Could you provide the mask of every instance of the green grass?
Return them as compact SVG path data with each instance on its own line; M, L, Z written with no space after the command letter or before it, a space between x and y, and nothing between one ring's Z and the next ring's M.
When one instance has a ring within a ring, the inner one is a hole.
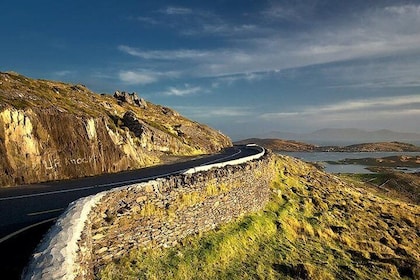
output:
M282 156L277 162L278 176L272 183L273 195L270 201L262 211L244 217L215 230L186 238L175 247L166 249L146 248L131 251L129 255L109 264L100 271L97 278L106 279L294 279L298 278L307 279L399 279L403 276L419 276L419 255L417 251L420 241L416 231L419 221L420 207L383 199L358 188L362 185L354 187L335 178L320 172L310 166Z
M24 109L25 109L30 106L30 102L29 104L27 101L20 99L16 99L14 100L9 100L8 103L12 105L15 108L19 110Z
M349 182L355 185L361 185L368 188L377 195L383 197L387 197L391 199L403 201L409 203L420 204L420 176L417 174L413 174L395 171L388 168L380 168L380 172L372 174L343 174L339 176Z

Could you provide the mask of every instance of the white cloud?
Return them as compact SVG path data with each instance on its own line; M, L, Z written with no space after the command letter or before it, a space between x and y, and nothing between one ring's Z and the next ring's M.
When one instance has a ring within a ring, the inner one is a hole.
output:
M296 7L280 5L279 3L271 3L271 5L261 13L263 16L269 19L274 20L286 20L290 21L299 20L301 19L301 16L296 8Z
M388 88L397 87L401 88L414 87L420 87L420 72L418 71L420 63L420 58L410 57L410 59L405 58L398 61L387 61L383 62L379 61L372 61L368 64L344 65L330 67L320 70L320 72L326 79L331 80L329 88L356 88L361 89L374 88Z
M247 107L223 106L175 106L176 110L189 117L195 119L202 119L207 120L215 118L233 117L237 117L250 116L251 112L251 108Z
M174 78L178 78L181 74L180 72L172 71L162 72L158 72L153 70L145 69L138 69L136 70L123 70L119 71L118 76L121 81L128 84L135 84L144 85L154 83L162 79Z
M120 70L119 75L120 80L128 84L138 84L143 85L153 83L157 81L158 79L156 74L152 73L141 72L129 71L121 71Z
M139 17L134 18L138 21L149 24L153 25L160 24L158 23L160 22L155 19L150 17L138 16Z
M189 8L181 7L167 7L163 12L168 15L185 15L193 13L191 12L193 11Z
M309 107L307 106L297 107L288 111L264 113L256 118L261 122L270 124L274 127L288 126L303 129L312 130L328 127L343 127L341 128L355 127L363 129L380 129L384 128L391 129L398 131L418 131L418 121L420 118L420 95L404 95L406 96L384 97L365 99L348 100L330 104Z
M261 114L260 119L270 120L294 118L298 117L309 118L352 119L366 118L367 114L371 118L382 118L386 116L390 117L396 114L407 115L420 115L420 95L406 95L402 96L383 97L364 99L347 100L331 104L327 104L322 106L310 107L302 107L290 112L276 112ZM417 107L413 109L412 106Z
M249 36L252 34L256 35L260 35L267 32L268 30L262 27L255 24L237 24L239 25L230 24L219 19L215 20L214 21L206 22L199 24L194 24L193 25L180 31L182 35L191 36L211 36L232 38L233 37Z
M264 72L264 73L259 72L256 72L252 73L242 73L217 77L216 78L214 84L218 86L221 84L230 85L232 85L238 82L244 82L242 81L251 82L260 81L264 79L267 75L268 73Z
M208 10L197 9L193 9L185 7L168 7L158 12L162 13L173 17L166 17L161 23L168 27L173 29L179 34L187 36L219 36L224 37L242 35L249 36L250 33L261 34L264 30L255 24L249 23L243 23L233 24ZM181 21L179 16L183 16Z
M178 71L182 68L183 77L210 77L214 78L225 77L228 83L240 78L248 79L252 73L258 73L259 78L274 71L303 67L311 65L339 62L357 59L374 59L387 56L396 58L388 63L389 68L402 55L420 52L420 16L418 16L420 5L411 5L399 6L395 5L383 8L378 8L362 11L357 15L350 16L339 23L335 22L318 23L317 28L293 32L279 33L277 29L269 24L263 27L253 23L243 24L231 24L213 15L199 13L187 8L180 8L168 7L165 12L174 14L189 13L200 18L197 28L184 28L182 32L195 30L199 36L210 33L230 34L226 47L215 49L188 49L144 50L124 45L118 46L119 50L133 56L146 60L158 60L163 63L156 65L161 72ZM273 10L271 17L295 17L298 12L288 8L277 6L277 10ZM402 87L408 80L401 75L392 81ZM375 73L368 73L364 82L370 84L368 78ZM311 11L300 11L302 15ZM419 69L420 63L416 63L415 67ZM240 35L247 34L247 38Z
M334 104L325 106L318 109L315 111L322 112L337 112L348 111L367 110L371 111L378 108L382 108L386 107L392 110L393 108L407 105L416 104L420 104L420 95L408 95L404 96L400 96L386 97L367 99L350 100L341 102Z
M185 84L184 87L185 88L169 87L167 91L164 92L164 95L173 96L182 96L191 95L199 92L202 91L202 88L198 86L193 87L188 84Z
M187 50L189 49L172 50L160 51L156 50L148 51L144 51L124 45L120 45L118 48L119 50L128 54L134 56L145 59L166 60L194 59L198 59L199 58L208 56L212 54L212 52L203 50Z
M410 16L414 15L415 17L420 16L420 5L416 5L411 4L411 5L394 6L390 6L385 8L385 11L389 12L392 14L402 15L405 16L409 15Z
M57 71L53 72L53 74L54 76L63 77L75 74L77 72L70 70L59 70L61 71Z

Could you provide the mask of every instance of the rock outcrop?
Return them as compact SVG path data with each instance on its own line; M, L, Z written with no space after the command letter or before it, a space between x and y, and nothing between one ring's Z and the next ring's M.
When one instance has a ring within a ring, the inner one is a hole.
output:
M110 95L93 93L83 85L74 85L43 80L33 80L15 73L0 73L0 186L6 186L95 175L110 172L115 172L158 164L169 155L196 155L216 152L231 145L230 139L216 131L208 127L189 120L181 116L171 109L147 102L135 94L121 94L114 98Z
M134 92L130 94L130 93L125 92L115 91L113 96L119 101L121 102L125 102L132 105L136 105L141 108L146 109L147 107L147 103L143 98L139 98L139 96Z
M144 123L140 123L135 114L133 111L128 111L124 114L123 119L123 124L132 132L133 132L136 137L141 137L145 129L144 127L145 127Z

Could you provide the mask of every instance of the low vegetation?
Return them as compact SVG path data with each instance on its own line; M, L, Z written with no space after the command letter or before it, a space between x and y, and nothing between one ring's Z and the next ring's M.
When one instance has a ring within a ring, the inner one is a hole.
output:
M246 216L212 231L189 237L173 248L144 248L132 251L126 256L108 265L96 276L101 279L298 279L420 279L420 237L420 206L412 201L403 201L374 187L381 182L372 180L368 185L362 182L368 178L351 177L339 178L322 172L310 165L289 157L279 156L276 160L278 175L271 185L273 194L271 200L262 211Z
M369 190L380 196L386 196L396 198L407 203L420 205L420 173L411 173L397 172L387 168L376 168L377 173L367 174L344 174L340 176L356 184L361 184L365 188L369 188Z

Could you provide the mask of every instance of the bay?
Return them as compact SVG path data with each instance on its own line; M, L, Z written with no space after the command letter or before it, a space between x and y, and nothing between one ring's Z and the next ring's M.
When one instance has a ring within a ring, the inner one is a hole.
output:
M352 173L365 174L374 173L366 169L367 166L356 164L330 164L326 161L335 161L335 162L346 159L377 158L382 158L392 156L399 156L403 155L412 156L419 156L420 152L279 152L279 154L291 156L302 160L308 162L312 162L320 164L325 167L324 171L331 173ZM401 168L400 171L407 172L418 172L419 170L415 168Z

